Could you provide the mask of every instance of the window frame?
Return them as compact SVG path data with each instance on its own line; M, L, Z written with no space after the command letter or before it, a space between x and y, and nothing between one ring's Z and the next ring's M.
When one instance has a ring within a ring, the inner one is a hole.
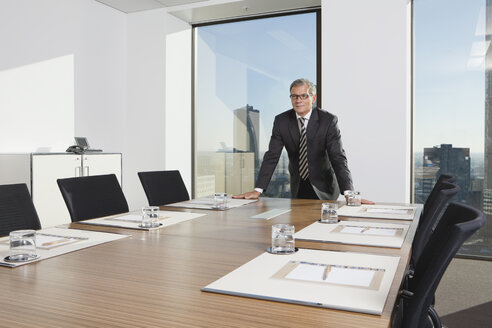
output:
M215 21L202 23L192 24L192 44L191 97L191 139L192 137L191 144L191 172L192 170L191 192L192 198L195 198L195 194L196 188L195 184L196 176L196 163L195 150L196 146L195 142L196 136L196 61L196 40L197 28L205 26L216 25L253 20L270 18L297 15L311 13L316 13L316 63L317 69L316 73L317 85L316 84L317 90L322 90L322 59L322 40L321 35L322 31L321 24L321 7L313 7L309 8L275 13L270 13ZM317 96L317 106L322 108L322 99L320 91Z

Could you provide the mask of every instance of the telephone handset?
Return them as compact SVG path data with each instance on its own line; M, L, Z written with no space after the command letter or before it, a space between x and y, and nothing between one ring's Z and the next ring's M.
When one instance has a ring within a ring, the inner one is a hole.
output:
M66 152L69 152L77 154L82 154L86 151L88 147L79 145L74 145L67 148Z

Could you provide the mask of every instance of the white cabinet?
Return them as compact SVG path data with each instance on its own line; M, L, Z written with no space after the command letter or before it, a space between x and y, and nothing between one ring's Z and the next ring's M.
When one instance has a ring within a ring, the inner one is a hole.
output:
M121 153L93 153L80 155L64 153L33 153L31 154L0 154L0 184L21 183L26 183L30 189L32 198L43 228L71 222L69 213L57 184L56 180L62 178L115 173L121 185L121 170L122 164Z

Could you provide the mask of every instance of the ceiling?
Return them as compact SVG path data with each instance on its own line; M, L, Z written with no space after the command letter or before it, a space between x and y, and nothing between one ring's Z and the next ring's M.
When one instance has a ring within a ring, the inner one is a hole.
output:
M254 16L319 7L321 6L321 0L94 0L125 13L132 13L149 10L158 9L164 9L169 13L191 24L203 23L220 20L239 18L250 16Z

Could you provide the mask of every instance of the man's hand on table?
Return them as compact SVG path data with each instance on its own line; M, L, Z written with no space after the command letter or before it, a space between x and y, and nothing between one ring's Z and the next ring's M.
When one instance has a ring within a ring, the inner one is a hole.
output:
M377 204L373 201L365 199L361 199L361 204L372 205ZM348 203L348 199L349 195L345 195L346 202Z
M250 191L252 192L248 192L238 195L233 195L232 198L237 199L258 199L260 195L260 192L256 191Z

